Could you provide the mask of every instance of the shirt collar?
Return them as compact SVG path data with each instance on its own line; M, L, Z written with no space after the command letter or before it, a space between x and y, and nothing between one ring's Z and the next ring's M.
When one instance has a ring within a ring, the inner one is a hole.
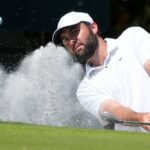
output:
M90 65L86 64L86 76L89 77L93 74L91 73L97 72L95 71L101 70L109 63L111 58L115 53L118 48L116 40L111 38L106 38L105 40L107 43L107 48L108 54L105 60L104 59L104 64L102 66L92 67Z

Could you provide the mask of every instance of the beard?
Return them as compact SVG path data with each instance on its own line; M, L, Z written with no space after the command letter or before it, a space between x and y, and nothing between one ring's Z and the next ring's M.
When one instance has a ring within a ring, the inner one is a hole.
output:
M76 54L73 56L73 58L75 62L79 62L80 64L85 65L88 59L92 57L93 56L95 52L98 47L98 39L96 35L89 29L89 36L85 45L83 46L85 46L84 51L82 55Z

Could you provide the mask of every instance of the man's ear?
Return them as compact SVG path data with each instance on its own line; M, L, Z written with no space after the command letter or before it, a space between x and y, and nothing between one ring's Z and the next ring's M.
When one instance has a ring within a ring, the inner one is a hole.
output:
M94 34L98 34L97 33L99 29L98 30L98 26L94 21L91 25L91 29L92 29Z

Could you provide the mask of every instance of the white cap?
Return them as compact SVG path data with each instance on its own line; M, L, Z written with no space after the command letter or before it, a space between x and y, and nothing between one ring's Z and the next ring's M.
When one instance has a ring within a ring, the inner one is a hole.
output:
M89 14L81 12L77 12L71 11L73 12L70 12L61 17L58 23L57 28L53 34L52 37L52 42L56 44L57 45L58 43L59 45L61 41L60 38L60 34L59 36L60 32L60 28L61 29L65 27L71 26L79 23L83 21L86 22L92 23L94 22L92 18L91 18Z

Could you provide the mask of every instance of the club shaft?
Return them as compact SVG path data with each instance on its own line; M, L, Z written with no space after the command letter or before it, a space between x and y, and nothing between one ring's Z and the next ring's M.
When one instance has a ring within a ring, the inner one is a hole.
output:
M121 120L115 117L110 113L108 112L103 112L105 113L101 114L102 119L109 122L114 123L126 125L133 126L144 126L142 125L146 126L144 125L150 126L150 122L143 122L131 121Z
M115 123L123 124L136 125L146 125L150 126L150 123L139 122L129 121L117 120L119 121Z
M137 126L146 125L150 126L150 122L144 122L146 123L142 122L132 121L121 120L115 117L111 114L107 112L104 112L101 116L103 120L105 120L109 122L120 124L129 125L133 125Z

